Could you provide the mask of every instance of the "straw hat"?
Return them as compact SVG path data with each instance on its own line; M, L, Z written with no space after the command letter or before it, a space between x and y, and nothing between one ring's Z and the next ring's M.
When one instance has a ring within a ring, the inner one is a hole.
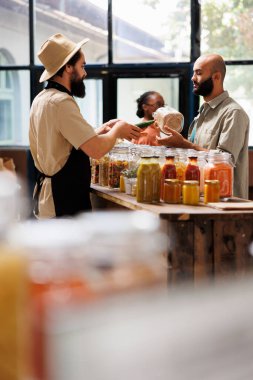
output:
M47 80L57 73L57 71L67 63L81 47L90 40L88 38L84 39L78 43L75 43L59 33L48 38L48 39L41 47L41 49L38 54L38 57L42 63L45 69L40 78L39 83Z

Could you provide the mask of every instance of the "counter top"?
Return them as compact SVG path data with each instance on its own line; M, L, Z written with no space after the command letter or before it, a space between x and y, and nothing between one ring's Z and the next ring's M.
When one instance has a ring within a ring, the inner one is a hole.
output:
M104 199L113 203L131 210L146 210L157 214L168 219L181 220L187 220L196 217L212 218L222 216L222 219L226 218L230 219L232 215L236 215L238 219L242 218L253 217L253 209L245 210L219 210L215 208L209 207L202 202L200 202L198 206L185 205L181 204L168 204L161 201L161 202L157 204L153 204L141 203L137 202L135 197L126 194L119 191L119 189L111 189L97 185L93 184L91 186L91 192L100 198ZM246 203L242 203L243 206Z

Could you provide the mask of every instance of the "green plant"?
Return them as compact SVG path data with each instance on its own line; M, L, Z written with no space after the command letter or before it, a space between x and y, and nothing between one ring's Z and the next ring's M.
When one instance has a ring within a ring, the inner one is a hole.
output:
M124 169L121 173L124 177L131 178L136 178L137 176L137 168L133 168L129 169Z

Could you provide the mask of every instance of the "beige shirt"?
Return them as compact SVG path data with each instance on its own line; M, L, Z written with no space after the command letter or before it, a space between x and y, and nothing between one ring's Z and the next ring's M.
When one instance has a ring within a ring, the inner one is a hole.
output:
M234 169L234 196L248 199L248 148L249 126L249 117L239 104L230 97L227 91L224 91L221 95L204 104L204 109L193 121L189 129L189 136L196 125L196 131L194 139L194 143L206 149L216 149L222 151L228 152L232 155L232 159L235 166Z
M59 91L53 88L50 88L39 93L32 103L30 114L30 126L29 133L30 147L34 162L38 170L46 175L52 176L60 170L66 163L73 147L77 149L84 143L96 135L95 130L87 122L81 114L78 106L73 97L64 92ZM45 178L42 187L39 200L39 218L50 218L55 217L55 209L52 195L51 182L51 178Z

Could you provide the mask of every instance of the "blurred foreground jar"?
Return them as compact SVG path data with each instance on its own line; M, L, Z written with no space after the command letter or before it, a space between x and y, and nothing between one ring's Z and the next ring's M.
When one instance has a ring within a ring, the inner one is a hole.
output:
M101 294L113 294L124 291L133 290L154 284L161 283L166 284L166 272L167 236L163 233L161 221L158 216L149 212L139 211L112 211L108 213L100 212L83 214L78 220L81 230L91 236L92 243L86 253L87 270L86 277L88 283L92 284L92 289Z
M220 185L219 180L205 180L204 189L204 203L217 202L219 202L220 198Z
M160 193L161 175L161 171L159 162L157 157L142 156L141 158L137 173L137 185L136 196L137 202L152 203L156 203L160 202Z
M182 189L182 198L183 204L190 205L198 205L199 201L200 192L199 191L199 182L197 181L185 180L187 181L184 181Z
M208 162L204 169L204 176L205 180L219 180L220 186L220 197L222 198L227 197L231 197L233 194L233 165L231 160L231 156L228 152L223 152L211 151L208 155Z
M164 182L163 198L164 202L168 203L173 204L181 203L181 185L178 179L166 179Z
M50 313L57 310L68 309L70 305L74 305L86 302L95 297L94 293L87 284L84 274L84 258L82 251L85 242L88 237L88 233L84 234L73 220L56 220L39 221L21 223L10 229L7 238L10 247L14 249L18 247L23 250L28 258L28 264L30 300L29 310L31 311L31 344L32 379L41 380L46 380L51 379L48 375L48 366L47 351L48 347L46 330L47 326L50 321L49 317Z
M30 331L31 317L30 319L28 276L28 266L26 257L19 249L16 251L6 246L1 245L0 250L0 380L20 380L31 379L32 372L30 362L30 342L31 336Z

